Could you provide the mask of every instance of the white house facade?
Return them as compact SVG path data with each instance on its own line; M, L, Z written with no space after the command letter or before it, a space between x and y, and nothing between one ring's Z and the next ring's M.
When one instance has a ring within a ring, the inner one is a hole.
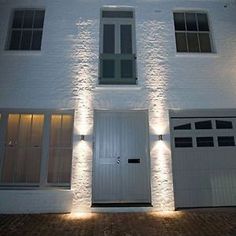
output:
M236 206L236 28L236 0L128 0L124 1L100 0L54 0L0 0L0 213L76 212L109 210L113 211L128 210L172 210L182 208L229 206Z

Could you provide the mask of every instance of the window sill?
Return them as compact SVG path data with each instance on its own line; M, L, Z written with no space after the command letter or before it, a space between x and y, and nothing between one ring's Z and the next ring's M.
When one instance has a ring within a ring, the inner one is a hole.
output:
M96 85L95 90L141 90L142 88L142 87L136 84L132 85L124 85L120 84L118 85Z
M5 186L1 185L0 187L0 191L3 190L56 190L69 191L67 190L71 191L71 187L69 186L46 186L42 187L38 186L30 186L24 185L26 186L15 186L17 185L13 186Z
M202 57L200 58L205 57L219 57L219 53L218 55L216 52L208 53L191 53L185 52L187 53L176 52L175 55L177 57Z
M42 55L42 50L34 50L36 51L30 50L3 50L1 54L3 55L16 56L38 56Z

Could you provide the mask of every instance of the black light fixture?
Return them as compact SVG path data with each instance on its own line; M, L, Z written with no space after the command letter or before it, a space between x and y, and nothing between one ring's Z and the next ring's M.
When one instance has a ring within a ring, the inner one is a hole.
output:
M83 135L80 135L80 140L83 141L85 140L85 135L81 134Z
M158 139L159 141L163 140L163 135L161 133L159 136L158 134Z

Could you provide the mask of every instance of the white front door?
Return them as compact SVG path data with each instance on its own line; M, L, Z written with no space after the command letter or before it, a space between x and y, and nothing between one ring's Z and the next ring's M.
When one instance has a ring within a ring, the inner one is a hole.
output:
M148 123L147 112L143 111L120 112L100 111L95 111L95 147L94 164L93 187L93 203L150 203L149 159L148 136Z

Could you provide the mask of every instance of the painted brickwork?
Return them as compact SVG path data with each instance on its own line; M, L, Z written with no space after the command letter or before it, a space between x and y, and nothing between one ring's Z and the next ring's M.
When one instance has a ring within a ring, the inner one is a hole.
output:
M177 108L183 109L206 108L235 108L236 100L236 6L235 1L224 0L212 1L177 1L133 0L119 1L120 5L134 6L136 11L136 31L138 82L138 86L98 86L99 16L100 7L104 5L116 5L118 1L74 0L67 1L61 0L52 1L48 0L0 0L0 108L54 108L75 109L75 119L72 182L73 198L72 209L70 205L70 193L64 198L68 205L60 208L60 201L55 201L54 206L55 211L73 211L90 209L92 185L93 109L145 109L149 109L152 200L153 206L158 210L174 209L174 203L172 182L171 155L169 141L169 124L168 109ZM207 54L177 54L175 47L174 27L172 14L174 9L203 10L208 13L214 44L215 53ZM38 52L13 52L4 50L6 41L11 12L13 8L31 8L44 7L46 11L42 45L42 50ZM20 197L22 206L29 204L26 208L22 207L20 211L43 212L48 212L47 204L40 204L22 197L25 192L37 200L38 194L28 191L14 191L14 196ZM0 211L7 211L7 204L11 205L16 203L6 196L13 193L6 190L0 192L6 197L0 198ZM164 134L164 142L160 143L156 140L158 134ZM79 137L81 133L86 135L86 142L79 142ZM49 193L44 202L50 202Z

